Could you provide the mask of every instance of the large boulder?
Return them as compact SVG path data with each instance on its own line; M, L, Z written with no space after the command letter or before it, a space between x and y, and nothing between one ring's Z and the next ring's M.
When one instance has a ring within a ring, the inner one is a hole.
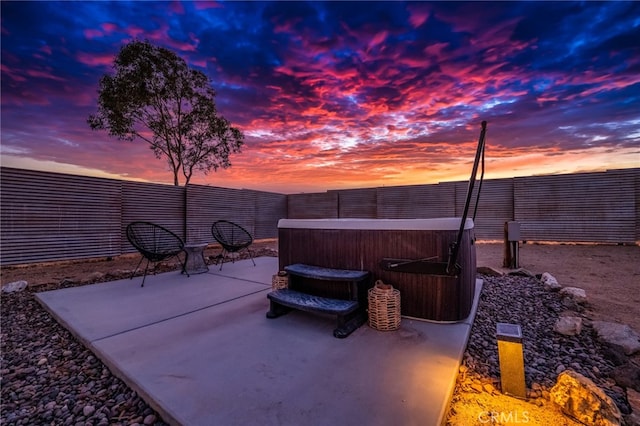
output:
M588 378L572 370L565 370L557 377L557 382L550 391L550 400L559 406L563 413L579 422L586 425L601 426L615 426L621 424L621 412L611 398L608 396Z
M629 325L603 321L593 321L592 325L600 340L608 344L622 349L626 355L631 355L640 351L640 336L632 329L628 326Z

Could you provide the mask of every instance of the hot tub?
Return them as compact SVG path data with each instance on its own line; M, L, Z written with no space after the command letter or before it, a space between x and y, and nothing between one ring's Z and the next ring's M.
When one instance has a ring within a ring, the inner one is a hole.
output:
M372 273L372 282L379 279L401 291L401 314L406 317L442 322L461 321L468 317L472 307L475 290L476 264L474 225L472 219L466 219L457 259L460 268L457 274L402 272L383 267L381 260L388 258L412 260L427 259L434 262L447 263L450 245L457 240L461 218L437 218L433 219L281 219L278 224L279 248L279 266L281 271L287 265L298 263L341 269L365 270Z

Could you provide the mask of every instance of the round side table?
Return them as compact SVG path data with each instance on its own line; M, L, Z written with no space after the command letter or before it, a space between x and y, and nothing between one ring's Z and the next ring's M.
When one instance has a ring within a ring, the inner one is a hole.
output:
M204 257L204 250L208 245L208 243L203 243L201 244L185 244L184 249L186 254L185 267L185 272L188 274L196 274L208 272L208 267L206 264Z

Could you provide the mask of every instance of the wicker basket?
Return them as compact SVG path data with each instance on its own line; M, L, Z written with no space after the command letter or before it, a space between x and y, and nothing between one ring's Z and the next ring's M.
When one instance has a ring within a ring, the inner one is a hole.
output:
M401 308L400 291L394 288L390 285L384 284L381 280L377 280L374 286L368 292L369 326L380 331L390 331L399 329L401 319Z
M288 275L286 271L279 271L277 274L273 275L272 280L272 290L277 290L281 289L288 288L288 283L289 279Z

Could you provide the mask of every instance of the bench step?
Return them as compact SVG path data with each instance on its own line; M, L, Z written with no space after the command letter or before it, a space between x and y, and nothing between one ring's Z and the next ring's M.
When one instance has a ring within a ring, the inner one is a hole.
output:
M289 274L311 279L340 281L361 281L368 277L368 271L348 270L328 268L310 265L300 264L293 264L286 266L284 268Z
M360 307L358 301L335 299L312 295L288 289L281 289L270 292L267 296L270 300L282 305L292 308L305 311L339 315L346 315L355 311Z

